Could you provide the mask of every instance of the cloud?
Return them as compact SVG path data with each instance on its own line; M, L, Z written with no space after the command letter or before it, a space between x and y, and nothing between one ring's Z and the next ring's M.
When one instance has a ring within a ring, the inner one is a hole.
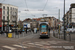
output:
M26 18L35 18L42 17L42 14L47 14L47 16L53 16L57 18L58 18L58 13L59 11L58 10L60 9L60 16L61 20L63 16L63 12L64 8L63 10L64 3L64 0L49 0L48 1L48 2L44 10L45 11L39 11L37 10L42 10L44 7L47 1L47 0L26 0L26 2L26 3L25 2L25 0L6 0L2 3L10 4L13 5L18 6L18 10L22 12L19 13L19 19L20 17L22 21L23 20ZM65 0L66 1L65 4L65 11L67 12L69 10L70 6L70 4L75 2L75 0ZM27 3L28 8L25 6L27 5L25 4ZM23 11L26 10L29 9L29 11ZM3 0L0 0L1 3ZM35 16L36 17L33 16L34 14ZM56 7L57 7L57 8L56 9Z

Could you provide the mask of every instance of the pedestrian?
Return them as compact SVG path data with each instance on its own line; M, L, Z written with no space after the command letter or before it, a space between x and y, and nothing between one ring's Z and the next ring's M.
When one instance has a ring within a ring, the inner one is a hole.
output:
M21 35L21 31L20 29L20 33Z
M26 29L26 35L27 33L27 27Z
M49 27L49 31L50 33L50 29Z
M2 34L1 28L0 30L0 34Z
M8 29L6 32L6 37L8 37Z
M34 34L34 30L32 28L32 30Z

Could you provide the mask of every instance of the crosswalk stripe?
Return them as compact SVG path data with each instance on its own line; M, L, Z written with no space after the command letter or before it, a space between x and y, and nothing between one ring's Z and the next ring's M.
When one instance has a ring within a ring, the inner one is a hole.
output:
M26 44L25 45L25 46L30 47L35 47L37 46L30 44L32 45Z
M34 44L38 46L42 46L44 45L38 44Z
M27 48L28 47L17 45L12 45L14 46L23 48Z
M27 43L30 44L35 44L33 43Z
M15 50L17 49L9 46L2 46L2 47L13 50Z

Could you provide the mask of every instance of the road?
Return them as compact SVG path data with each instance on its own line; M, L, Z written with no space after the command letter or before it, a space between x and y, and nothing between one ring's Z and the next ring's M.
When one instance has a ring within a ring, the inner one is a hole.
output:
M54 37L53 38L53 33L52 31L51 31L50 35L51 33L50 38L39 38L39 32L34 34L33 32L29 32L29 33L25 35L27 36L20 38L9 38L11 39L7 38L1 39L0 37L0 50L67 50L65 49L70 50L75 50L75 43L69 42L70 41L66 41L59 39L58 39Z

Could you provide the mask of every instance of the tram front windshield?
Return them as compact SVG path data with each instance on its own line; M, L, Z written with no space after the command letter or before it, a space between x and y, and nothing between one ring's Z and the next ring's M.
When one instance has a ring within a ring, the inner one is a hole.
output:
M41 32L47 32L47 25L41 25Z

